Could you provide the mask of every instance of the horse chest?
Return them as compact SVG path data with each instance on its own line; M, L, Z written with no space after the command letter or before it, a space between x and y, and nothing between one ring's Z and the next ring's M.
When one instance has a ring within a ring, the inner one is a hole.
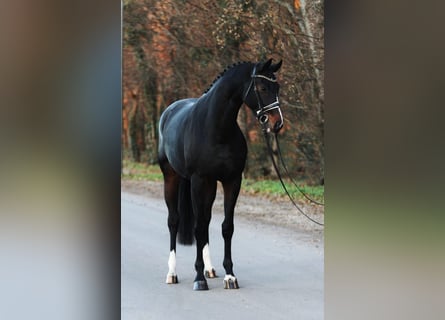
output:
M218 179L239 174L243 171L245 164L247 152L246 148L242 145L219 144L206 148L202 148L199 157L199 173L205 175L209 175L217 177Z

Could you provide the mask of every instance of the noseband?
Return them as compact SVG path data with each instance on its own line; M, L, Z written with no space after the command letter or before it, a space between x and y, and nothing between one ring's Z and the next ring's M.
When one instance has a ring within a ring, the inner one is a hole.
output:
M278 109L280 114L280 118L283 119L277 94L276 100L270 104L265 106L258 92L256 85L255 78L262 78L267 80L271 82L276 82L278 80L267 77L263 75L256 75L256 64L252 72L251 77L251 81L245 95L243 100L245 101L250 91L252 86L253 86L258 105L258 108L255 110L256 116L261 125L265 126L269 120L267 113L274 109Z

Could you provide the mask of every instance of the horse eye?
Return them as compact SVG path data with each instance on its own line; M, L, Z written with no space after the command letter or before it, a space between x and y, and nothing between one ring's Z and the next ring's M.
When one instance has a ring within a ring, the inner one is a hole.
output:
M265 92L267 89L265 86L260 86L260 91Z

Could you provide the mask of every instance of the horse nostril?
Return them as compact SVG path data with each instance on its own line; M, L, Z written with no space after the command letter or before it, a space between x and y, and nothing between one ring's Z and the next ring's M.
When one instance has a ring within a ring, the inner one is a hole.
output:
M275 132L279 132L283 126L283 121L280 120L276 122L274 126L274 130Z

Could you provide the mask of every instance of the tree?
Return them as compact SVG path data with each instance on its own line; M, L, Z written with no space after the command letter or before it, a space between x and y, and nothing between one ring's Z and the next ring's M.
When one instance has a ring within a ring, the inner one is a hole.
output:
M147 146L144 159L152 163L156 162L157 136L157 121L162 110L175 100L187 97L199 97L226 66L238 61L257 61L271 57L277 60L283 59L283 66L278 75L281 86L280 99L285 119L285 126L280 135L286 162L294 178L315 184L323 179L324 153L323 131L324 126L323 5L323 1L290 1L276 0L272 1L258 0L213 1L205 0L175 1L129 0L124 2L124 95L130 103L132 89L140 90L140 103L145 111L145 139ZM251 113L242 109L238 120L248 140L249 150L246 175L268 175L272 172L259 126ZM123 114L129 115L128 108L124 103ZM128 148L128 142L122 144Z

